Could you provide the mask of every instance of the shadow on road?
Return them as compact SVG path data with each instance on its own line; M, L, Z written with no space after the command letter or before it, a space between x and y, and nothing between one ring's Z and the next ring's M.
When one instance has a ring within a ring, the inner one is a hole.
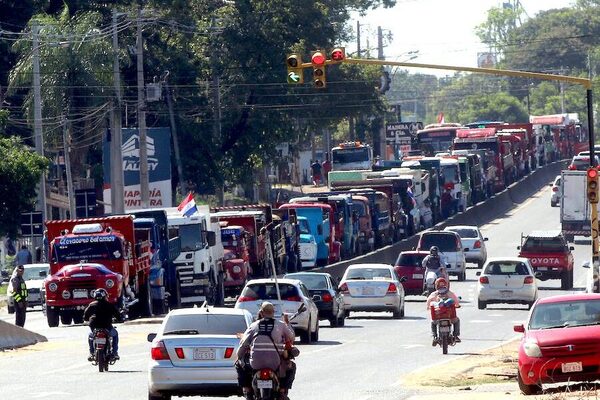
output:
M145 371L139 370L110 370L107 372L112 373L118 373L116 374L125 373L145 373Z
M311 347L318 346L331 346L340 345L343 343L338 341L319 340L318 342L313 342L311 343Z
M429 318L418 316L406 316L406 314L404 318L401 319L408 320L420 320L429 319Z

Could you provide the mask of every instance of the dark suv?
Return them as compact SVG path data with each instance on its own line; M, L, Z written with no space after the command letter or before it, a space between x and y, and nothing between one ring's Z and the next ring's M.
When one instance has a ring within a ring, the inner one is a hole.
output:
M535 272L540 272L536 276L543 281L550 279L561 279L561 289L566 290L573 288L573 275L574 259L571 252L575 247L569 247L564 237L560 231L533 231L529 235L520 237L522 245L516 248L520 250L519 257L528 258Z

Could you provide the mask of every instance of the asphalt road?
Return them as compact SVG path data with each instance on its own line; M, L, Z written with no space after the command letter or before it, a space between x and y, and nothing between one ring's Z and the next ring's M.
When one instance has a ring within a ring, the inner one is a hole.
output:
M452 281L451 288L464 299L459 313L462 323L462 343L450 349L449 354L443 357L440 347L431 347L428 313L422 297L407 297L406 318L392 321L390 313L354 313L343 328L329 328L329 322L321 322L320 342L312 345L299 345L302 354L297 360L298 370L295 385L289 396L293 399L405 399L412 393L403 388L402 379L404 375L417 369L431 367L463 355L477 353L515 337L512 326L525 320L528 313L525 306L493 305L486 310L477 310L475 294L476 284L475 269L469 269L466 282ZM126 323L118 327L121 339L121 359L109 372L100 374L87 360L87 327L79 326L48 328L40 310L28 313L26 327L48 337L50 342L18 350L0 352L0 390L3 398L84 400L101 399L137 400L147 398L147 363L150 345L146 341L147 333L155 331L158 325ZM487 238L488 256L516 256L521 233L536 229L559 229L559 209L550 207L550 191L546 188L522 205L500 218L481 228ZM583 290L586 272L580 265L589 256L590 241L578 241L575 246L575 290ZM565 293L559 289L559 281L538 282L541 297ZM13 322L13 317L1 310L0 318ZM391 263L396 260L380 260Z

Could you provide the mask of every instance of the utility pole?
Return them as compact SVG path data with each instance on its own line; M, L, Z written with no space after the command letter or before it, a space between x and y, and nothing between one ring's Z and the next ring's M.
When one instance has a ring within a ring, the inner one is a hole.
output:
M217 59L215 59L216 51L211 51L211 56L212 74L213 116L214 114L213 133L214 139L218 141L221 136L221 108L220 85L220 79L217 71L215 67ZM211 45L214 45L214 34L221 31L216 26L216 21L214 17L211 20L211 27L210 31L211 39ZM220 187L216 188L218 200L220 204L224 204L224 190L222 184Z
M113 9L112 18L113 29L112 36L112 40L114 56L113 65L113 78L115 90L115 101L113 102L111 124L111 141L110 145L111 163L111 212L114 214L124 214L124 182L122 162L122 140L121 119L122 101L120 81L120 74L118 50L118 36L117 21L118 15L116 9Z
M185 195L187 191L187 183L184 176L180 154L177 129L175 121L170 88L167 81L168 76L170 72L165 73L164 84L166 94L166 98L169 112L170 123L173 140L173 144L176 161L177 170L179 178L180 194Z
M357 58L361 58L361 32L360 21L357 21Z
M33 62L33 78L34 100L34 134L36 151L39 155L44 156L44 142L42 126L41 94L40 71L39 38L39 27L35 20L32 27L33 45L33 50L32 54ZM46 203L46 179L45 174L42 174L39 184L38 190L37 209L42 212L42 219L48 219Z
M373 132L374 136L378 135L377 141L374 140L374 146L375 150L380 156L382 160L386 160L386 150L385 127L385 122L383 115L377 118L380 120L379 132ZM381 25L377 27L377 28L378 58L380 61L385 59L383 51L383 37ZM381 70L382 76L384 72L384 68L382 65Z
M75 196L73 187L73 183L71 171L70 154L70 124L66 115L63 119L63 146L65 166L67 183L67 188L69 203L69 207L70 219L76 219L75 202Z
M138 96L138 102L137 106L138 118L139 147L139 156L141 204L142 208L149 208L149 181L147 151L147 143L145 113L145 92L143 61L143 47L142 24L142 9L140 5L138 9L137 24L137 74Z

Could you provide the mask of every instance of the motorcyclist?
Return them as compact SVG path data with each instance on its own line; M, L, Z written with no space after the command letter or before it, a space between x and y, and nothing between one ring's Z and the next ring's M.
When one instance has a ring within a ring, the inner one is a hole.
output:
M459 298L454 293L449 290L447 280L444 278L438 278L435 282L435 286L436 290L429 295L426 302L426 309L429 311L432 304L437 302L444 301L451 298L451 304L456 308L460 308ZM459 344L461 341L459 337L460 333L460 319L457 317L452 320L454 341ZM437 329L437 323L433 321L431 323L431 327L433 338L432 346L436 346L438 344Z
M252 386L252 375L253 371L267 368L278 372L280 379L280 399L287 399L287 393L291 387L295 376L296 368L294 361L285 359L286 347L290 348L295 339L295 334L286 315L284 313L284 322L274 319L275 308L271 302L263 302L259 312L259 319L250 325L242 337L237 354L236 370L238 374L238 383L242 388L246 399L253 399Z
M436 246L431 246L430 250L430 254L423 259L422 264L423 268L425 268L425 275L427 275L427 272L432 271L436 273L437 277L444 277L448 282L448 275L445 267L446 263L444 257L439 254L439 248Z
M94 329L107 329L112 339L112 358L115 360L119 360L118 349L118 344L119 340L117 331L112 324L113 317L118 321L123 320L116 306L108 302L108 292L104 289L101 288L94 291L94 301L88 305L84 312L84 320L89 322L91 332L88 337L88 341L90 354L87 361L94 361L93 333Z

